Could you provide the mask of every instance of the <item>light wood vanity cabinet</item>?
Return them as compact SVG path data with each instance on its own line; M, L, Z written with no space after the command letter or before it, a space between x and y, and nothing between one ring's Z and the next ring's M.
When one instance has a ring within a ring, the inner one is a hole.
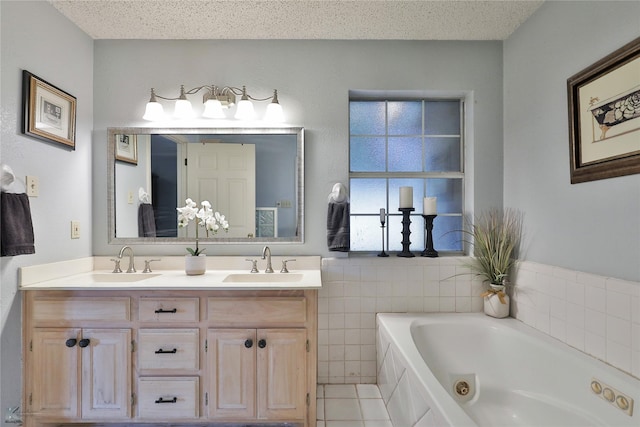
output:
M79 423L86 425L175 424L212 425L239 422L284 422L306 427L316 427L317 290L243 291L88 291L29 290L25 292L23 301L24 333L24 426L31 427Z

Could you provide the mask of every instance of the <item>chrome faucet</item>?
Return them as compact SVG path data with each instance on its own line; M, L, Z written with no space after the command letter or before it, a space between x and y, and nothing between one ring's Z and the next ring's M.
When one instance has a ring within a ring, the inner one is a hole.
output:
M134 256L133 249L129 246L123 246L120 251L118 257L118 259L122 259L124 253L128 248L129 254L129 265L127 270L126 273L135 273L136 271L134 264Z
M262 260L266 259L267 261L267 265L265 271L265 273L273 273L274 271L272 267L271 256L271 252L269 247L265 246L263 249L262 254Z

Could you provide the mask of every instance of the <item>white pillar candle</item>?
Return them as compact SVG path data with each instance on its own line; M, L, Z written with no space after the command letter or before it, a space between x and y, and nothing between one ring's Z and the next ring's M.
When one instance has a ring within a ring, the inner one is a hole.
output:
M385 214L385 208L381 208L380 211L380 222L383 223L386 221Z
M437 198L435 197L425 197L423 201L423 214L426 215L436 215L437 213Z
M399 187L399 208L413 208L413 187Z

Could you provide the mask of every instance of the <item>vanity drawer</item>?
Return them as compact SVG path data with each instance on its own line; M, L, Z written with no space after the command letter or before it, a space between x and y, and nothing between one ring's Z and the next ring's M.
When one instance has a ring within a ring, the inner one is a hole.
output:
M152 370L156 369L175 370L199 370L199 329L140 329L138 335L139 340L138 359L138 368L141 370Z
M269 297L257 298L211 297L208 301L208 320L217 324L242 324L267 323L271 324L283 323L287 324L294 323L301 324L306 321L306 300L304 297L294 298L285 298Z
M184 418L198 418L199 414L198 405L199 381L199 377L143 377L138 380L138 396L139 417L145 419L154 419L177 420Z
M33 301L33 318L36 323L58 321L130 321L130 297L103 297L99 298L81 297L52 297L50 298L38 298Z
M140 297L139 302L138 320L145 322L156 322L160 323L165 322L171 323L186 322L199 322L199 298L183 298L185 297L170 298Z

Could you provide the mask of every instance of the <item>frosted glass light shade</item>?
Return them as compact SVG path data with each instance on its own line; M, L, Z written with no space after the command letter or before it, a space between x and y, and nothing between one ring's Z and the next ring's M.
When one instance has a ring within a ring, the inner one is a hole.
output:
M191 103L187 100L180 99L176 101L175 106L174 113L174 117L178 119L185 119L193 117L193 111Z
M223 111L221 102L216 99L210 99L205 102L204 107L205 107L202 116L206 118L220 119L224 119L226 117Z
M273 102L267 106L265 116L265 120L269 122L280 123L284 121L284 116L282 107L279 103Z
M238 102L235 116L236 119L245 120L249 120L253 118L254 114L254 108L252 103L249 99L245 99Z
M158 102L148 102L143 117L144 120L153 121L159 121L164 117L164 113L162 105Z

